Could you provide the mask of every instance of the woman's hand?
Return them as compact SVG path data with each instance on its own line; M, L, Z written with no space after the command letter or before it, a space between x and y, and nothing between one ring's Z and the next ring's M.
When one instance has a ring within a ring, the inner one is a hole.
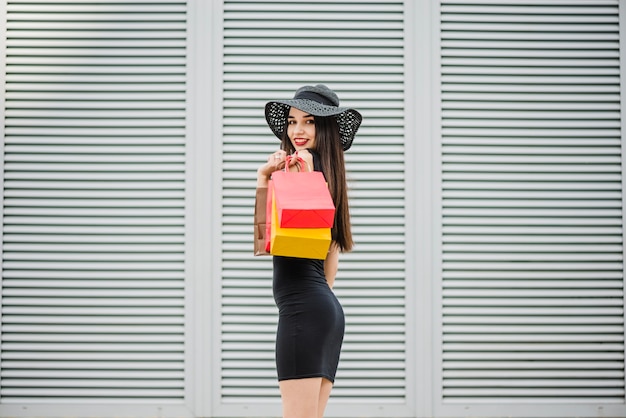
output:
M313 171L313 157L311 153L306 149L302 149L295 152L295 157L299 157L303 159L304 161L304 167L301 167L301 171Z
M267 161L265 164L258 168L257 173L257 187L267 187L269 178L273 172L285 169L285 164L287 157L287 152L283 150L279 150L269 155ZM292 158L290 162L290 167L293 167L297 162L297 158Z

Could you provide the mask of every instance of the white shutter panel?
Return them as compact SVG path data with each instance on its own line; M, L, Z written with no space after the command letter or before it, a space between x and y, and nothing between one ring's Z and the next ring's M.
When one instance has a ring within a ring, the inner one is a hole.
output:
M110 404L116 406L143 402L158 405L184 402L184 256L186 5L184 1L151 2L87 1L51 2L16 0L7 3L6 40L6 102L4 139L1 404Z
M441 40L443 275L441 396L444 404L523 404L520 408L491 409L486 414L527 416L536 404L575 404L573 413L540 405L542 416L562 416L606 414L611 416L624 415L624 318L622 142L620 107L620 57L618 5L616 1L443 1L441 8ZM586 414L581 407L593 404L601 406ZM611 414L605 405L618 404Z
M345 309L347 328L336 384L330 404L348 403L354 406L341 412L352 417L356 408L364 406L364 415L381 413L371 405L399 405L406 400L405 307L403 129L403 4L383 1L362 1L311 3L248 1L226 1L224 7L223 245L223 315L221 396L224 403L280 403L275 371L274 350L277 315L271 289L271 258L252 256L252 227L256 170L280 144L264 122L264 104L271 99L291 97L300 85L324 83L338 92L343 104L362 110L364 121L353 146L346 154L351 189L352 219L356 245L354 253L342 255L335 290Z

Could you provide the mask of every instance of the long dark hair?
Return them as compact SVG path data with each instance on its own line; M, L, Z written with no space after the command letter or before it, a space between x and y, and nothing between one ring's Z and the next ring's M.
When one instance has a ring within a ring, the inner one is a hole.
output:
M314 116L316 135L313 151L319 154L322 171L326 179L336 209L334 225L332 229L332 236L342 253L351 250L354 244L352 236L349 210L344 152L340 141L339 128L335 117L322 117ZM287 134L287 126L285 126L280 147L291 155L295 150Z

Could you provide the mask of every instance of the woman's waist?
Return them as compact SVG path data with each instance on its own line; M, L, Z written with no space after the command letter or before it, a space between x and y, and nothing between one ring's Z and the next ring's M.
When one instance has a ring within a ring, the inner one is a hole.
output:
M310 286L280 286L275 283L273 287L273 297L278 307L293 306L303 306L318 305L323 306L328 304L333 305L338 304L338 300L332 290L325 284Z
M325 277L317 275L311 276L286 276L288 277L274 275L272 287L275 294L299 294L303 295L324 294L332 293L332 291L328 285Z

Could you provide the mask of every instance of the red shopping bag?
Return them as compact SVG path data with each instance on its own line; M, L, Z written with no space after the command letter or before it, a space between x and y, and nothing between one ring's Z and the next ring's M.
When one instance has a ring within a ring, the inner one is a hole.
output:
M276 203L277 216L280 228L333 228L335 213L335 207L325 179L321 172L290 172L278 171L272 174L273 190L273 196ZM272 206L268 206L269 213ZM268 197L272 195L268 192Z

